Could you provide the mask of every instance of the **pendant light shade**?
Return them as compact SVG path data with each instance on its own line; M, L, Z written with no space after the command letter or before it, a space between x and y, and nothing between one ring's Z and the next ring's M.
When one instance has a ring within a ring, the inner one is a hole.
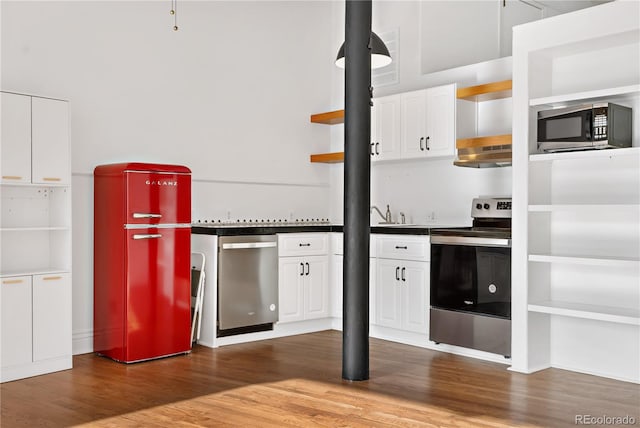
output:
M392 59L386 46L380 37L372 31L370 39L371 55L371 68L374 69L383 67L391 63ZM337 67L344 68L345 66L345 44L343 43L340 48L335 63Z

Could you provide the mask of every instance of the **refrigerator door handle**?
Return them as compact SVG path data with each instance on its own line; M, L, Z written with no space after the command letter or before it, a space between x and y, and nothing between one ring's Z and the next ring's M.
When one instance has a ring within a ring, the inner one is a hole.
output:
M153 218L161 218L162 216L161 214L149 213L133 213L133 217L134 219Z
M163 236L160 234L134 234L133 237L134 240L147 239L151 239L160 238Z

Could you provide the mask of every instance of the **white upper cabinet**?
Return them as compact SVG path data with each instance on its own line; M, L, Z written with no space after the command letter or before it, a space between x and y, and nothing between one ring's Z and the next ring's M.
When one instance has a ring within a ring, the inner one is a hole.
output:
M52 185L70 185L70 160L68 103L64 101L2 92L2 143L1 147L2 169L2 184L28 183Z
M402 94L402 143L401 158L413 158L449 156L453 156L455 152L455 85L451 84Z
M391 96L379 98L373 100L375 112L374 116L372 116L372 128L375 126L375 132L372 132L371 152L372 160L375 161L395 159L399 158L400 152L401 128L400 113L401 109L400 104L400 95ZM375 123L373 120L375 115Z
M32 159L33 183L48 184L70 184L68 109L67 102L49 99L32 97Z
M27 96L0 92L2 109L1 144L1 159L2 183L31 183L31 97Z
M425 149L427 157L454 156L455 152L455 142L456 138L455 129L456 86L453 84L431 88L426 91L426 134Z
M421 90L402 94L402 137L401 148L403 157L410 158L424 157L426 154L426 143L427 133L426 129L427 115L427 90Z

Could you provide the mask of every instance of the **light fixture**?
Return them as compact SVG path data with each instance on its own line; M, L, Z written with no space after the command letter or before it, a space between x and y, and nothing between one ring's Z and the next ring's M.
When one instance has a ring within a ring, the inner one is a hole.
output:
M371 61L371 68L374 69L383 67L391 63L392 59L386 46L380 37L372 31L370 39ZM343 43L340 48L335 63L337 67L344 68L345 66L345 44Z

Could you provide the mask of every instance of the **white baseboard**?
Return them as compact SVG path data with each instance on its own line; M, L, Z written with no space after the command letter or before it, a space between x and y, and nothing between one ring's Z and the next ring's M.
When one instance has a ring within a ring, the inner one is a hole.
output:
M93 352L93 330L85 330L73 332L72 337L72 354L75 355L84 354Z

